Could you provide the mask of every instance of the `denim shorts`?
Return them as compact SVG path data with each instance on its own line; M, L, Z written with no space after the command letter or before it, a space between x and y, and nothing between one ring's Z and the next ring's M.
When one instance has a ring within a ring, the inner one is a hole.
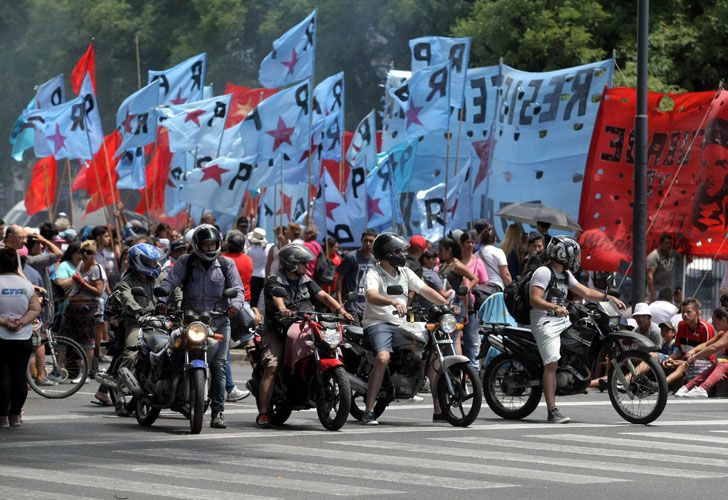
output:
M366 328L364 332L367 336L371 345L376 352L386 352L393 353L392 343L393 333L397 330L398 326L387 323L377 323Z

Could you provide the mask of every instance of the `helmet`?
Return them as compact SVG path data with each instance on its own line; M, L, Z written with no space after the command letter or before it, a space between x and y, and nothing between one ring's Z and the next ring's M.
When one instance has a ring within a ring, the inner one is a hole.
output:
M315 257L312 251L305 246L299 243L292 243L286 245L279 250L279 257L280 267L285 271L294 272L297 268L298 264L309 264L313 261Z
M579 244L571 238L561 235L553 236L546 250L547 259L563 264L565 268L574 273L579 271L581 264L581 252Z
M378 260L387 260L396 267L400 267L406 265L406 250L410 247L406 240L395 233L387 232L379 235L375 240L373 246L373 251L374 257Z
M192 237L193 254L204 260L210 262L216 259L219 255L221 251L221 235L217 228L209 224L202 224L195 228ZM216 244L215 250L210 252L206 252L202 250L202 243L212 241Z
M130 269L140 273L152 279L156 279L159 275L161 271L159 261L163 258L163 254L159 249L152 245L147 243L141 243L133 246L129 249L128 260Z

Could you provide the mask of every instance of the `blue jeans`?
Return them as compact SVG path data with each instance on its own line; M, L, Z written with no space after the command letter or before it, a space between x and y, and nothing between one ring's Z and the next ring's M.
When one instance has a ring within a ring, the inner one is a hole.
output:
M479 328L477 314L473 313L468 315L468 323L464 327L462 331L462 348L463 354L470 359L471 364L477 372L479 368L479 361L476 359L479 353L481 340L479 333Z
M210 372L210 388L211 410L214 412L223 411L224 407L226 392L226 368L229 351L228 347L230 338L230 322L226 318L223 324L214 328L214 332L223 334L224 338L218 342L217 350L212 357L208 357Z

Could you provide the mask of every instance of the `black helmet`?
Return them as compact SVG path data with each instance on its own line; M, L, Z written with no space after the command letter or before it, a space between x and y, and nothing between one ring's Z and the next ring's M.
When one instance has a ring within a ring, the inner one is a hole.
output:
M280 268L285 271L294 272L297 268L298 264L309 264L313 261L315 257L311 250L299 243L292 243L286 245L280 249L279 256Z
M192 235L192 246L194 255L195 255L202 259L210 262L216 259L219 255L221 251L221 236L218 230L215 226L208 224L200 224L194 231ZM209 241L213 241L217 244L215 250L211 252L204 252L202 249L202 243Z
M565 268L574 273L579 271L581 264L581 252L579 244L571 238L561 235L553 236L546 250L547 259L563 264Z
M395 233L389 232L379 234L375 240L373 246L373 251L374 257L378 260L387 260L396 267L400 267L406 265L406 250L410 247L406 240Z

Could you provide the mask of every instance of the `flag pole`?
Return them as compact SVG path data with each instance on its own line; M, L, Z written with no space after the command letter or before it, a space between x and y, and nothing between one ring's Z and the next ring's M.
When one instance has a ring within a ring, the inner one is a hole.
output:
M75 213L73 197L73 190L72 174L70 164L70 159L66 158L66 164L65 169L67 172L69 184L69 189L70 211L70 225L74 228L74 213Z
M449 125L448 124L447 137L446 157L445 170L445 185L443 215L443 237L445 237L447 233L447 225L448 203L448 195L449 173L449 161L451 138L451 134Z
M308 136L309 140L307 146L309 148L308 165L308 179L307 202L306 225L310 225L311 215L311 191L310 189L313 176L313 150L311 146L312 128L312 120L313 112L312 108L313 100L313 68L312 71L312 75L309 81L308 103L309 121L309 129ZM314 57L314 68L315 66L315 55ZM281 168L281 178L282 176L282 166ZM315 53L315 47L314 49L314 55ZM282 178L281 183L282 185Z
M65 178L66 173L64 168L62 168L61 171L61 176L60 180L57 184L56 194L55 192L56 198L56 209L58 209L60 202L61 195L63 187L63 183ZM54 221L49 221L52 222Z
M135 34L136 62L137 67L138 89L141 89L142 86L141 81L140 54L140 50L139 39L137 34Z

